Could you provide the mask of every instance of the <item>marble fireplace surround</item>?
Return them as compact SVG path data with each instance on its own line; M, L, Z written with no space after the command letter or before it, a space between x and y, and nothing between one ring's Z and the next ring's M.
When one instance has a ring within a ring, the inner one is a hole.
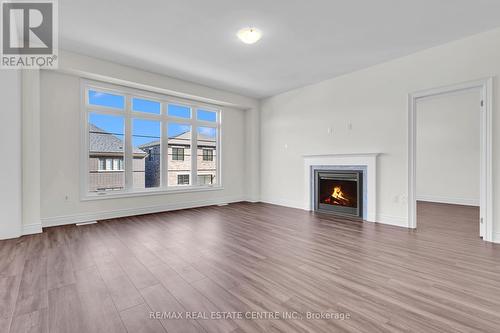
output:
M305 188L307 189L304 207L310 211L314 210L314 197L313 193L314 187L314 172L318 170L358 170L363 172L363 220L371 222L376 222L376 165L378 153L359 153L357 154L335 154L313 155L304 155Z

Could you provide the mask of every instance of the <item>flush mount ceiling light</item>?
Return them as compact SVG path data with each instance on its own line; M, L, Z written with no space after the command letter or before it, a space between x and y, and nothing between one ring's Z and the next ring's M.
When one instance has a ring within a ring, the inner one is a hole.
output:
M260 40L262 33L261 31L255 28L249 27L245 28L241 28L237 33L237 37L243 42L247 44L253 44Z

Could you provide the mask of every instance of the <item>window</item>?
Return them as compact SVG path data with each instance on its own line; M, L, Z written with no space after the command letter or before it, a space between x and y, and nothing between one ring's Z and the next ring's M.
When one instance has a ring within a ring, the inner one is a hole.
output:
M88 172L88 192L102 192L123 190L125 186L125 178L123 172L119 173L114 172L114 159L123 159L124 155L124 116L119 116L90 112L88 115L88 131L87 131L89 167Z
M160 102L139 98L132 98L132 109L133 111L149 113L156 114L160 114L161 112L161 106Z
M110 194L117 195L154 190L159 191L175 190L177 186L192 187L218 184L219 174L219 134L221 123L220 111L208 105L148 92L95 82L85 81L82 88L84 102L86 155L88 160L81 169L86 185L81 189L84 196Z
M99 158L98 170L101 171L107 170L106 169L106 159L102 158Z
M191 118L191 108L187 106L173 104L169 104L168 107L168 115L174 117L185 118L187 119Z
M172 147L172 160L177 161L184 161L184 148Z
M89 90L88 97L88 104L91 105L106 107L121 109L123 109L125 105L125 100L124 96L107 93L100 91Z
M197 174L199 175L203 174L212 176L210 184L216 184L217 164L214 160L214 156L217 156L216 152L217 144L217 129L214 127L209 127L201 126L197 128L197 141L198 153ZM206 185L204 184L198 184L201 185Z
M209 149L203 149L203 161L213 161L213 150Z
M101 157L99 158L98 159L98 171L123 171L123 159L119 158L105 158Z
M113 159L108 158L107 160L106 158L106 170L112 171L113 169Z
M199 120L211 122L216 122L217 118L217 113L213 111L204 110L202 109L198 109L197 112L197 119Z
M213 175L198 175L198 184L201 185L212 185L213 183Z
M186 123L169 122L167 127L168 137L169 154L171 154L171 158L168 165L168 186L185 185L184 183L179 183L178 178L178 174L191 174L192 168L191 152L192 136L191 125Z
M189 185L189 175L187 174L180 174L182 175L177 175L177 184L180 185Z
M132 121L132 161L133 187L139 189L159 187L161 182L161 122L157 120L153 120L136 118L134 114Z

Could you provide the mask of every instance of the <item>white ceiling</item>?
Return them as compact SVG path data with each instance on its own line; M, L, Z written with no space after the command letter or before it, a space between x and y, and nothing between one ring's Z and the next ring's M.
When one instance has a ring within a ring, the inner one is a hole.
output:
M494 0L268 0L242 1L238 0L64 0L59 2L61 48L131 66L258 98L265 97L347 73L427 48L500 26L500 1ZM247 45L240 42L235 35L238 29L250 25L255 26L263 30L263 39L256 44Z

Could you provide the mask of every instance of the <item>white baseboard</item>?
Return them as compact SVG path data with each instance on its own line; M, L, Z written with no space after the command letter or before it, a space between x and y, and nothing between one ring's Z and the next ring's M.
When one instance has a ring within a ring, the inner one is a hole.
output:
M40 233L42 232L42 224L40 223L34 223L36 224L23 225L22 230L22 235L28 235Z
M130 208L117 210L96 212L97 213L86 213L52 217L41 218L43 227L49 227L63 225L80 223L123 217L163 212L174 210L193 208L207 206L229 203L245 201L245 197L235 197L231 198L222 198L197 201L173 203L163 205L134 208Z
M408 228L408 221L407 217L400 217L385 215L377 215L377 219L373 222L407 228ZM302 203L295 202L282 200L277 200L264 198L260 201L262 202L287 207L300 209L305 210L310 210Z
M0 241L10 239L18 238L18 237L22 236L21 229L21 228L17 230L12 230L2 231L2 233L0 235Z
M378 223L395 226L401 227L408 228L408 219L407 217L393 216L381 214L380 214L378 215L377 216L376 223Z
M475 206L479 206L480 204L478 199L457 198L453 197L443 197L433 196L421 195L417 195L417 198L416 196L417 201L422 201L439 203L452 204L460 205Z
M308 208L304 206L304 204L300 202L296 202L284 200L278 200L266 198L263 198L259 201L261 202L275 205L282 206L304 210L308 210Z
M252 203L256 203L261 202L260 198L258 197L246 197L245 201Z
M86 222L76 223L76 226L84 226L92 224L96 224L99 222L95 221L90 221Z

